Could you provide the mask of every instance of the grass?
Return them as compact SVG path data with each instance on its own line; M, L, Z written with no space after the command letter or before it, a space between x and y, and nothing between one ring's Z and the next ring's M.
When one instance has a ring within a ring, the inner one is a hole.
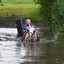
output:
M17 4L29 4L34 3L34 0L2 0L3 3L7 3L12 4L12 3Z
M39 17L38 18L39 14L39 7L38 9L39 5L31 4L5 4L4 6L0 6L0 17L4 17L13 16L17 16L22 17L31 18L37 20Z
M35 2L32 0L3 0L3 2L4 6L0 6L0 17L6 17L13 16L17 17L15 16L20 17L22 17L31 18L35 20L40 20L41 18L39 15L39 5L33 3Z

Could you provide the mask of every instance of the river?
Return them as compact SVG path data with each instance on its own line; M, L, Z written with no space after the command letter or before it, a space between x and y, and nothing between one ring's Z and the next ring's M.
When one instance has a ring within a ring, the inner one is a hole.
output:
M16 28L0 28L0 64L64 64L64 47L63 42L59 41L61 42L54 42L51 40L47 40L46 36L44 39L43 36L41 40L43 40L38 43L39 44L34 43L36 44L28 44L27 42L23 43L20 38L18 38L16 37L17 33L17 32Z

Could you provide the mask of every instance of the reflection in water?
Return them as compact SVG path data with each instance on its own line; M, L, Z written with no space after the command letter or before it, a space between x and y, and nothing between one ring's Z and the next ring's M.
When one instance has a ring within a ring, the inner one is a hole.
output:
M12 64L17 64L22 63L33 62L40 61L40 58L38 58L42 56L42 53L43 55L45 50L43 50L45 48L42 48L42 51L41 52L40 45L38 46L34 45L24 44L22 42L18 44L21 44L21 46L15 45L19 42L11 41L5 41L7 42L4 41L0 41L0 45L1 43L0 48L0 64L9 64L7 63Z
M19 60L20 60L20 64L23 63L25 64L25 63L32 63L35 64L36 62L38 63L38 62L40 62L40 58L41 56L44 56L44 52L45 52L43 45L42 45L42 52L40 48L41 45L39 45L38 46L36 44L27 44L27 42L26 43L22 43L22 42L20 44L23 44L20 47L18 46L17 51L16 52L18 52L19 56L20 56L20 59ZM19 42L18 42L19 43Z
M64 64L64 43L61 42L57 43L50 42L48 43L43 43L43 41L39 43L38 44L37 46L36 43L21 42L21 39L17 38L16 37L16 33L12 32L14 31L16 31L16 29L12 29L14 30L12 31L13 30L9 28L9 33L7 28L7 31L5 28L6 32L4 34L3 29L0 29L1 30L2 30L0 33L0 64Z

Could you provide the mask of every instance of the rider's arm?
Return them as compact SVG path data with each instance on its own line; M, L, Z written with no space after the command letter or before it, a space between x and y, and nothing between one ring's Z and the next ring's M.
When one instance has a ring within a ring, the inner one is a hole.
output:
M29 26L25 25L23 26L23 30L25 33L28 29L29 31Z

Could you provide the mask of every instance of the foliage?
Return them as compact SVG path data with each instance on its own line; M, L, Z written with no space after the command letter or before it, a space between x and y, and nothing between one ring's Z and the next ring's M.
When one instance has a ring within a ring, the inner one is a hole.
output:
M2 6L4 6L4 3L3 5L2 0L0 0L1 7Z
M42 10L40 10L42 18L46 23L46 26L47 24L50 28L50 30L52 30L53 35L53 39L57 40L58 39L59 39L64 36L64 28L63 30L64 26L64 0L38 0L38 2L41 6L40 9Z
M64 0L58 0L54 2L52 6L52 17L53 21L52 19L52 25L54 29L53 30L54 39L61 39L62 36L64 39Z

